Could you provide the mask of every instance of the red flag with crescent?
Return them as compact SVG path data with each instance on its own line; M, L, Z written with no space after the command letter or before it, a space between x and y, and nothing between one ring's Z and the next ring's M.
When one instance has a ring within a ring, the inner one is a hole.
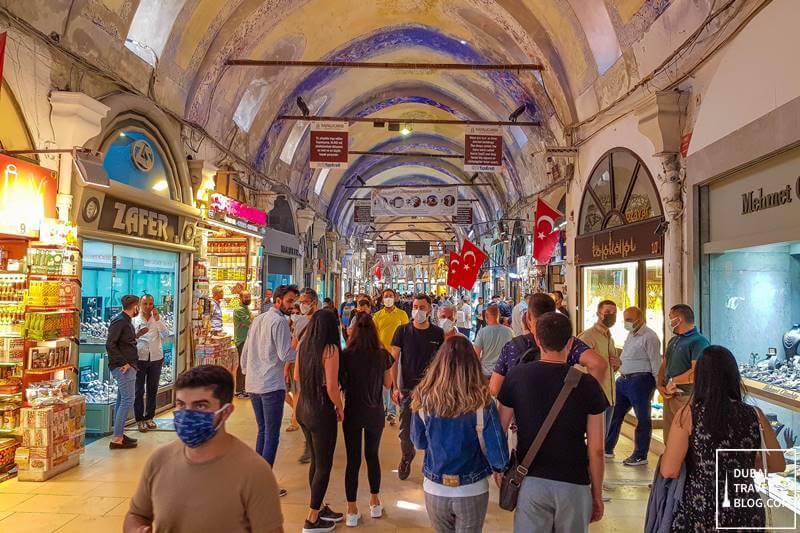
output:
M543 264L549 263L555 247L558 243L559 239L559 231L556 227L556 221L563 216L562 214L552 208L544 201L540 198L537 202L535 217L533 248L533 256L538 263Z
M0 83L2 83L3 75L4 54L7 38L7 32L2 32L0 35Z
M373 268L373 272L374 276L378 279L382 279L382 265L380 260L378 261L377 261Z
M451 287L457 289L461 286L461 282L463 275L463 264L462 257L455 252L450 252L450 258L448 268L447 284Z
M472 289L477 279L480 269L488 255L471 242L465 239L461 250L462 268L461 286L468 290Z

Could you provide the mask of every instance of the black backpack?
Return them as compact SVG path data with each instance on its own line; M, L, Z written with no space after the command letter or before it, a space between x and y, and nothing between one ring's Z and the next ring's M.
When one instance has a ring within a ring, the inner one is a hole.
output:
M520 357L518 364L526 363L539 360L540 358L540 350L534 341L533 346L529 346L530 341L529 336L526 334L513 338L511 342L517 352L522 354Z

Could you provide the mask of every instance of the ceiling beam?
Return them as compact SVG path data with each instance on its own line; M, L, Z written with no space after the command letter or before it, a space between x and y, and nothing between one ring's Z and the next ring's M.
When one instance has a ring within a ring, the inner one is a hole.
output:
M344 200L351 201L370 200L369 197L349 197ZM458 199L459 202L479 202L479 199ZM352 186L348 186L345 188L351 188L355 189L366 188L364 187ZM397 187L402 187L400 186L392 186L392 188ZM429 186L424 186L420 185L419 187L427 187ZM464 186L464 184L460 184L462 185L457 186ZM455 184L450 186L456 186ZM391 215L385 215L388 216L393 216Z
M229 66L264 67L323 68L380 69L389 70L449 70L472 71L541 71L545 68L539 63L520 63L516 64L494 63L469 64L465 63L422 63L400 62L363 62L341 61L317 61L229 59L224 63Z
M290 115L279 115L276 120L313 121L364 122L375 123L373 122L407 124L476 125L511 126L537 127L541 125L539 121L499 121L477 120L445 119L395 118L371 118L354 116L346 117Z
M401 152L403 153L380 151L366 151L350 150L347 154L356 155L381 156L404 156L413 157L432 158L455 159L464 159L464 156L460 154L440 154L424 152Z
M490 183L455 183L453 184L428 184L430 185L413 184L405 186L403 185L348 185L343 188L346 189L389 189L414 187L427 188L439 188L462 187L475 187L486 186L493 187L494 185Z

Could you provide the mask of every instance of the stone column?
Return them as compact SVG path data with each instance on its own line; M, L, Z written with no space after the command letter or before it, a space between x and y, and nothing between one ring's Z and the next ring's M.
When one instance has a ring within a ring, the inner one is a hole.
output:
M102 129L101 123L111 108L83 93L62 91L54 91L50 94L51 110L51 120L58 148L69 149L82 146L90 139L98 135ZM71 187L73 166L73 157L71 153L65 153L60 156L59 171L59 182L57 204L60 220L69 220L69 214L72 203Z

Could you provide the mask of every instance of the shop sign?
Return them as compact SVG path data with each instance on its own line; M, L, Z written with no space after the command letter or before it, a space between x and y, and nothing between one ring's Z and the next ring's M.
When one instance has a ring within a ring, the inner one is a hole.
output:
M628 261L659 257L663 256L663 235L657 235L658 226L663 222L663 218L656 218L646 222L626 225L589 235L579 236L575 242L575 264L589 264Z
M792 184L788 184L782 189L764 194L764 188L760 187L757 191L750 191L742 194L742 214L744 215L784 205L793 202ZM800 177L798 177L795 186L795 193L800 201Z
M374 221L371 211L371 202L368 200L360 200L355 202L354 209L354 223L370 223Z
M267 215L264 211L248 205L218 193L213 193L210 198L209 211L209 218L225 222L232 225L255 232L263 233L267 222Z
M376 243L376 254L387 254L388 252L388 243Z
M57 192L57 179L54 171L34 164L2 154L0 154L0 220L0 233L38 238L41 222L47 218L57 218L56 200Z
M384 189L373 189L371 199L371 215L376 216L454 216L458 213L456 201L458 193L458 186L452 187L395 187Z
M181 244L181 235L179 231L179 219L177 215L159 212L148 207L111 196L107 194L103 201L102 210L97 207L98 200L94 197L89 198L84 206L83 217L87 222L91 222L99 216L98 229L105 231L170 243Z
M502 152L503 146L501 126L487 126L477 125L467 127L465 138L464 170L468 172L492 172L497 173L502 171Z
M469 226L473 224L473 211L472 207L471 202L459 201L457 204L457 211L453 221L457 225L465 226Z
M348 165L348 123L336 121L317 121L312 123L310 137L310 168L346 169Z

